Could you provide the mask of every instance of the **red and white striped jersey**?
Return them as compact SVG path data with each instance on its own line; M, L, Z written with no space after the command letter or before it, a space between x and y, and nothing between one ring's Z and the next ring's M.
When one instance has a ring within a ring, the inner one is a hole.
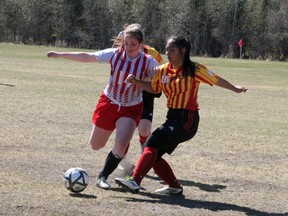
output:
M111 72L109 82L104 91L104 93L112 102L121 106L130 106L138 104L142 101L142 89L133 85L129 83L125 83L126 78L131 74L135 76L137 79L144 80L148 78L153 78L158 68L158 64L155 59L151 56L140 51L139 55L135 59L130 59L126 53L125 49L112 49L110 48L105 50L94 53L98 62L110 62L111 68Z

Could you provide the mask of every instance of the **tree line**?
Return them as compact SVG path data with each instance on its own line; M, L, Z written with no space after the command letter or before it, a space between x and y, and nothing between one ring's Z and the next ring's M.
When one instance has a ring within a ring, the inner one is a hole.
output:
M163 53L166 39L172 35L184 35L191 41L192 49L192 55L202 56L239 58L240 53L238 43L242 39L243 43L242 52L243 58L259 59L288 60L288 7L287 0L152 0L31 0L0 0L0 42L6 42L69 47L95 49L103 49L111 46L111 39L118 34L126 23L140 23L144 30L146 43Z

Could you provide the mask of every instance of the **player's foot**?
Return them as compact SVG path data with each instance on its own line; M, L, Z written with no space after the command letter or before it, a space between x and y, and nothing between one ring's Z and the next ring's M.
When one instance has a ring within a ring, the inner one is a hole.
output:
M133 193L137 193L140 189L140 187L131 176L127 176L125 179L121 178L115 178L115 180L116 184L117 184L123 188L128 190L129 191Z
M111 188L111 187L107 182L107 181L105 177L97 177L96 180L96 186L98 186L100 188L107 190Z
M169 187L165 187L160 189L155 190L155 193L160 194L176 195L182 195L183 191L183 188L175 188Z

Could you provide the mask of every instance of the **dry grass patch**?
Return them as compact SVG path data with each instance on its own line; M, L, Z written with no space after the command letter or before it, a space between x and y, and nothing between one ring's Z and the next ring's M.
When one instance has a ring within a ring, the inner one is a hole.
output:
M199 96L201 121L198 132L194 139L179 146L173 155L165 157L171 164L184 188L184 196L162 196L154 194L154 190L162 186L161 180L152 172L144 179L142 186L146 189L137 194L126 193L114 184L114 178L122 174L116 170L109 179L114 189L107 191L95 187L95 177L102 167L107 154L112 147L114 134L106 147L97 152L91 151L88 141L92 125L91 116L100 94L108 82L109 72L109 65L101 64L87 64L57 59L48 59L45 54L51 48L5 44L0 44L0 113L0 157L1 161L0 182L0 215L139 215L214 215L218 216L243 215L288 215L288 174L288 146L287 142L288 120L287 108L288 104L288 74L287 63L273 62L199 58L193 58L204 64L232 82L247 86L249 90L246 94L238 95L216 87L201 86ZM65 170L76 166L87 170L91 181L86 190L80 195L69 194L61 181ZM155 116L153 125L154 129L164 121L166 113L166 100L164 96L156 100ZM140 153L140 149L136 132L130 149L130 159L136 163Z

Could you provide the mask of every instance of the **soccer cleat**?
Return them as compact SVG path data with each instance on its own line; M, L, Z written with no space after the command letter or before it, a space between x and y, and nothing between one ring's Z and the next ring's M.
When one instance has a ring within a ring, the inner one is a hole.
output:
M160 194L176 195L182 195L183 191L183 190L184 189L180 188L165 187L160 189L155 190L155 193Z
M128 176L125 179L121 178L115 178L115 180L116 184L117 184L123 188L127 189L128 190L133 193L137 193L140 189L140 187L135 181L132 177Z
M96 186L98 186L100 188L107 190L111 188L111 187L107 182L107 181L105 177L97 177L96 180Z

